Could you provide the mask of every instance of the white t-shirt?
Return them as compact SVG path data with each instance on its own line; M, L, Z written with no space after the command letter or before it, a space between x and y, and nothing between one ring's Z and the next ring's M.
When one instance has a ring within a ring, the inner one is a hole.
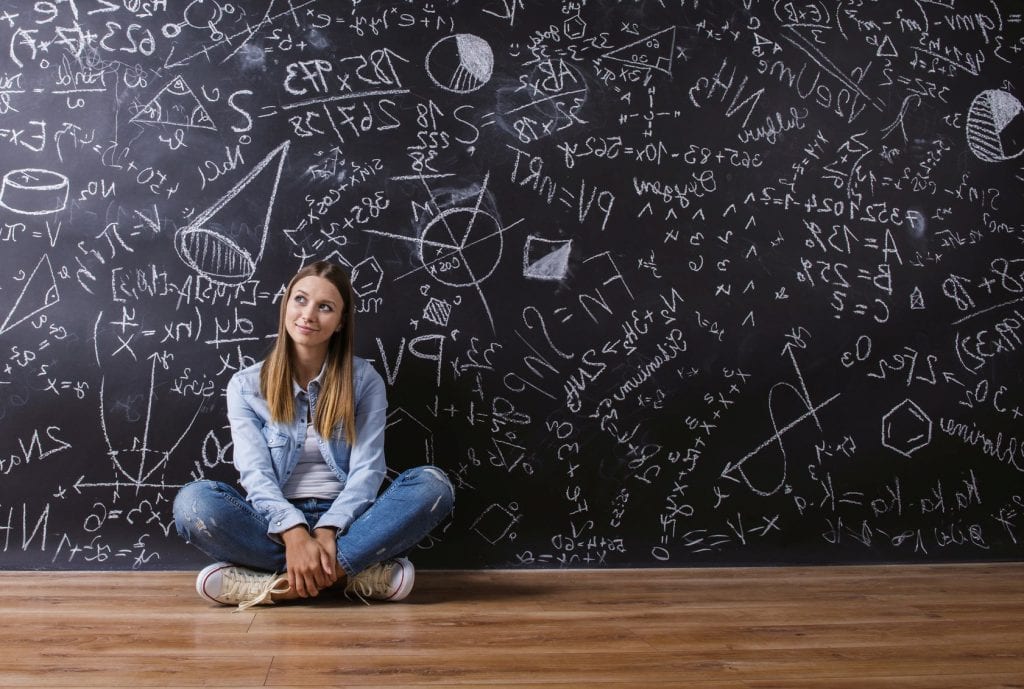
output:
M283 494L286 499L310 498L333 499L340 494L343 484L326 463L320 452L314 427L310 422L307 426L302 453L295 468L282 489Z

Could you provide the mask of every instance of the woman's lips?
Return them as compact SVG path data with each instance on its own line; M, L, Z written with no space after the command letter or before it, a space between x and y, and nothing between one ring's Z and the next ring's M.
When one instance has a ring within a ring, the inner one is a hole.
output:
M307 334L311 333L316 332L316 329L305 326L296 323L296 327L298 331L304 334Z

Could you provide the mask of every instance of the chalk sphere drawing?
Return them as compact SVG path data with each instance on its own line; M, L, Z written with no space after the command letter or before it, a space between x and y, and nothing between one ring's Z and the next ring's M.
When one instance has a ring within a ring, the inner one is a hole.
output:
M428 75L437 86L454 93L464 94L473 92L481 88L490 80L494 65L493 53L488 43L483 39L472 34L455 34L446 37L435 43L428 52L426 58L426 70Z
M0 186L0 206L13 212L28 215L43 215L60 212L66 208L69 190L69 181L67 177L59 173L43 169L30 168L7 171Z
M966 130L967 140L972 151L979 159L988 162L1001 162L1015 158L1024 153L1024 107L1019 99L1013 95L1001 90L986 90L976 96L970 106L967 117Z

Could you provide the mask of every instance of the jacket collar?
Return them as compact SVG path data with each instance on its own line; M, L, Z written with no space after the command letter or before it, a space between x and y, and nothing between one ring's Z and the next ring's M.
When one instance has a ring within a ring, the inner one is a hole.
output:
M318 393L322 383L322 379L326 370L326 358L324 363L316 377L315 377L310 381L308 389L314 394ZM297 396L300 394L308 391L304 390L293 378L293 396Z

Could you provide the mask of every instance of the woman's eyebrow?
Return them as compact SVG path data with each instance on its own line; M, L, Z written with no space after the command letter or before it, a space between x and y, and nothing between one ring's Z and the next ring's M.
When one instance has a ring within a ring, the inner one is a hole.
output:
M336 304L332 300L328 299L319 300L319 303L333 306ZM294 293L300 294L308 297L310 295L300 288L296 288Z

